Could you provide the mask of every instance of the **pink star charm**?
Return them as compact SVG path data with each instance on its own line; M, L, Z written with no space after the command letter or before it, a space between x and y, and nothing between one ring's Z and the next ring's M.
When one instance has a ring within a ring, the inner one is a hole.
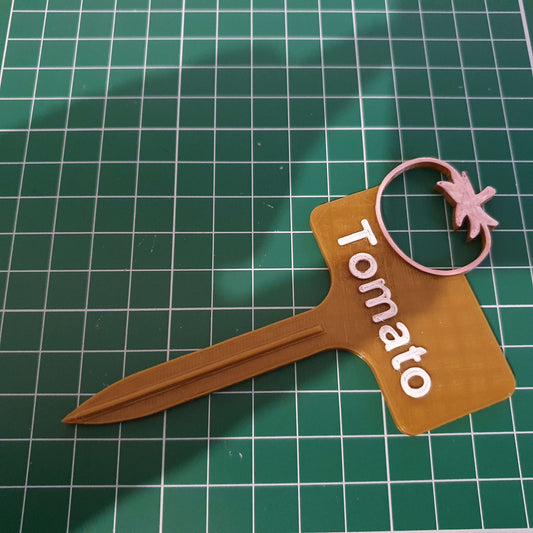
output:
M474 239L481 231L483 227L492 229L498 225L498 222L484 211L481 206L489 200L495 195L496 191L493 187L488 186L480 192L476 194L466 173L464 172L460 173L452 173L450 177L451 181L440 181L435 185L435 190L441 193L454 208L453 219L453 228L456 230L463 225L466 218L468 221L468 241Z

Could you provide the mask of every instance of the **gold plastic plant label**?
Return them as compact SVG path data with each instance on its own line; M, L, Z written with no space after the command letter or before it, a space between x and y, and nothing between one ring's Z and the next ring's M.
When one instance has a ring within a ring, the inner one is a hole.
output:
M515 389L514 377L464 274L483 260L490 251L490 231L497 223L480 207L496 192L489 187L476 195L466 176L444 162L430 158L421 158L404 163L392 171L378 187L318 206L312 213L310 224L331 274L331 288L325 300L315 308L287 319L131 375L108 387L87 401L65 418L64 422L92 424L118 422L152 414L325 350L338 348L352 351L370 365L398 427L404 433L417 435L509 397ZM433 270L416 263L399 249L389 235L381 215L381 195L390 181L407 170L423 166L442 171L449 179L438 183L437 188L454 206L454 229L467 220L470 239L481 234L483 249L476 261L456 270Z

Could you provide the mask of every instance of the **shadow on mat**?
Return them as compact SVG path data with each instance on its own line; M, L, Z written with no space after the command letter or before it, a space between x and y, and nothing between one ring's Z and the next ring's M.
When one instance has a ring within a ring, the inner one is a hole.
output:
M68 235L56 239L50 252L35 235L28 264L37 270L51 252L52 268L87 270L91 256L93 269L116 270L170 268L169 236L155 231L161 221L147 220L145 233L132 235L133 215L131 199L118 197L136 192L154 203L158 196L174 196L174 162L177 157L177 215L176 270L205 266L205 258L212 255L212 231L227 232L227 247L215 251L214 268L250 269L252 252L255 267L275 268L276 246L290 246L289 239L273 243L269 234L258 233L245 242L234 223L244 215L239 209L254 195L254 231L290 230L288 194L295 195L292 211L298 230L306 230L310 209L332 197L364 189L364 172L338 181L335 190L327 191L325 164L312 162L326 160L324 124L343 125L343 117L359 115L358 99L328 100L325 121L322 96L358 96L357 69L328 68L325 81L319 68L289 68L286 80L285 56L264 43L254 48L253 95L259 107L250 122L250 68L229 68L249 65L250 50L244 41L228 54L219 54L218 62L224 69L184 67L180 86L178 69L148 70L144 82L145 103L140 130L139 125L143 82L138 69L113 70L109 83L107 113L102 125L106 93L105 69L85 72L75 82L76 91L87 99L71 101L61 182L59 178L64 132L45 129L64 127L68 102L50 99L36 102L22 185L22 195L52 197L60 193L57 217L36 220ZM205 492L207 445L212 455L209 476L211 483L251 483L251 396L237 393L251 390L250 381L231 388L235 394L213 395L148 418L112 426L74 428L61 425L60 419L77 404L74 395L39 399L36 417L44 434L58 440L63 450L32 458L26 504L24 531L38 530L44 522L53 531L64 531L68 519L71 532L111 529L116 497L119 510L142 486L157 509L161 480L170 485L196 485L195 491ZM123 352L107 352L116 322L106 322L110 313L100 312L87 322L86 339L96 339L88 349L100 351L81 356L84 379L81 384L82 400L122 376ZM301 272L299 306L316 306L328 292L329 278L315 242L303 235L298 253L316 270ZM160 321L138 322L147 350L156 346L160 351L126 352L126 375L166 360L168 315ZM285 274L252 288L256 304L264 300L266 306L287 305L287 316L291 313L292 281L289 263ZM284 412L286 397L280 392L255 396L254 421L269 425L270 434L276 434L276 421L272 414ZM272 391L295 390L293 367L256 378L255 389ZM62 351L56 370L69 366L79 376L79 349L64 344L62 326L48 344ZM193 325L186 333L186 343L173 333L170 352L172 356L209 344L209 337ZM26 132L0 134L2 160L24 159ZM99 196L96 225L98 233L100 208L109 210L101 227L115 235L96 235L92 254L86 232L92 229L91 195ZM218 298L229 306L236 305L234 278L221 272ZM355 57L353 40L328 42L327 57ZM235 327L221 323L214 335L215 342L252 328L249 316ZM22 166L11 165L3 189L16 197ZM212 220L213 194L230 196L225 214ZM401 158L392 131L390 145L379 146L384 160L397 160ZM257 314L255 327L280 319L280 314L267 310ZM380 84L380 69L364 71L366 85ZM181 94L179 141L176 145L177 94ZM320 379L321 365L309 365L309 379ZM362 159L362 148L355 136L353 160ZM367 366L352 357L359 371L373 380ZM295 127L296 116L303 130L293 130L288 151L287 127ZM214 98L215 93L219 98L215 118L212 100L193 98L201 95ZM161 201L161 218L166 217L172 201ZM298 63L320 66L320 58L304 58ZM330 355L318 355L325 367L336 363ZM375 185L394 164L376 171ZM147 532L141 513L137 524L127 524ZM287 83L292 97L289 103L291 124L287 116ZM294 412L280 424L296 425ZM355 166L339 163L335 170L340 173ZM311 189L318 198L297 198ZM22 504L22 494L19 490L11 505ZM69 492L71 464L74 468L72 496ZM71 516L63 514L71 496ZM384 115L397 113L392 108L379 110ZM329 140L329 152L336 151L333 138ZM135 182L137 156L142 162ZM51 85L48 89L51 98L58 89ZM249 292L243 291L240 298L245 303ZM101 143L103 165L98 164ZM89 131L74 131L78 128L97 128ZM73 450L72 436L79 437ZM261 69L262 64L280 68ZM404 153L406 159L420 154ZM38 487L56 487L48 492ZM213 127L217 129L215 150ZM38 94L47 94L43 85Z

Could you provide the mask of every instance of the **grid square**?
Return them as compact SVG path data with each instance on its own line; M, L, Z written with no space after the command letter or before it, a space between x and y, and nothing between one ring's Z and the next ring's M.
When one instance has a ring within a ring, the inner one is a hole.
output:
M38 66L40 48L39 41L29 40L20 40L8 42L4 65L6 67L19 67L34 68Z
M518 477L518 464L516 446L512 435L475 435L476 454L479 476L481 478ZM499 453L495 455L493 449L498 449Z
M122 269L129 268L131 261L131 246L132 236L125 234L98 234L94 236L94 241L92 259L92 269Z
M497 270L494 272L499 302L501 305L515 305L526 304L533 300L533 288L528 282L527 271L522 269L510 268L511 269Z
M31 102L27 101L0 101L0 126L4 129L23 127L27 127L30 120ZM34 106L34 115L35 113L35 104Z
M287 91L286 83L287 75L285 68L273 68L271 69L253 69L253 76L254 94L257 96L281 96L286 95Z
M235 128L250 127L250 101L247 99L238 99L234 98L230 99L222 99L222 98L217 101L217 106L216 123L218 128Z
M150 38L161 37L174 37L180 33L181 29L181 13L175 12L154 12L154 7L152 4L152 11L150 15L150 19L149 34Z
M11 38L24 39L39 38L40 40L43 31L44 13L34 12L16 12L12 14L11 20L10 35Z
M170 66L179 66L180 58L181 42L176 39L165 39L163 40L153 40L148 42L147 46L146 61L147 65L156 67L161 65Z
M126 440L121 443L119 459L119 483L127 485L147 485L156 483L160 480L162 455L161 450L163 444L159 441L146 441Z
M142 80L137 69L130 69L110 68L109 72L108 91L109 96L125 96L141 96L142 90ZM151 72L147 69L146 80L147 88L151 89L150 84L150 76ZM150 94L149 90L146 94Z
M251 231L252 220L251 219L251 201L247 198L217 198L215 204L215 230L223 232L240 231Z
M174 165L166 163L143 163L139 165L138 186L138 192L139 196L170 196L174 190Z
M170 198L138 198L136 206L135 231L139 232L148 231L158 232L171 231L173 223L173 200Z
M81 17L79 33L79 38L100 38L111 37L113 29L113 13L99 12L83 12Z
M300 492L300 498L302 530L313 532L340 531L344 529L344 516L342 490L341 485L306 485L301 487Z
M99 196L133 196L135 192L136 166L131 164L104 163L100 165L100 174L98 182L98 192Z
M88 523L97 530L103 531L113 526L113 513L111 509L108 505L108 502L114 499L115 490L110 488L73 488L72 495L70 513L70 523L74 530L87 526Z
M13 272L10 276L6 302L6 309L40 309L44 303L44 298L46 290L47 277L46 273L24 272Z
M6 424L0 428L0 438L5 439L28 439L30 435L34 400L33 396L2 396L0 399L0 413Z
M435 479L470 479L476 476L471 437L467 436L443 437L437 437L433 436L431 440L431 446Z
M517 308L511 307L509 308L504 308L501 319L502 319L502 323L503 333L507 344L526 345L530 343L530 336L527 327L533 315L533 309L529 308Z
M213 327L212 342L215 343L221 342L232 337L235 337L252 329L252 313L250 309L237 309L233 310L215 310L213 314Z
M79 40L78 42L76 56L76 67L80 68L89 67L106 67L109 62L109 57L111 46L111 42L108 40L94 40Z
M0 193L3 196L17 196L19 190L22 177L22 165L7 164L9 165L0 163L0 171L2 174L2 180L0 183ZM31 168L31 165L27 165L25 169L26 173L28 168ZM46 181L46 179L42 181Z
M45 39L56 38L76 38L79 15L78 13L55 12L49 12L47 15L44 36Z
M114 33L114 38L126 38L145 37L147 30L147 24L148 14L141 12L117 12L115 16Z
M256 396L254 400L254 429L255 435L262 436L289 436L294 434L296 430L296 418L295 398L292 393L278 393L276 394L261 394Z
M91 276L88 301L89 308L127 308L129 280L129 274L126 272L93 272Z
M63 132L45 132L33 131L29 134L27 154L28 161L43 162L56 161L61 160L61 156L62 148L65 136Z
M435 486L439 524L444 528L466 528L473 529L481 527L481 522L478 491L475 483L463 482L455 482L451 483L440 483Z
M250 307L252 300L252 277L250 272L234 271L236 272L224 271L218 271L214 273L213 282L213 305L216 307Z
M74 428L62 423L61 420L66 414L72 412L77 406L75 395L66 395L58 396L46 395L44 396L37 396L35 404L35 418L32 438L39 439L60 439L66 442L73 439L74 435Z
M72 457L73 443L66 441L35 441L32 445L30 467L28 481L28 485L65 485L70 483L70 468L72 461Z
M299 445L300 477L301 482L307 483L342 482L342 465L341 446L340 439L330 438L332 439L305 439L301 441Z
M5 486L24 485L25 481L26 466L28 458L29 444L22 442L11 442L7 441L2 443L2 455L0 459L1 486ZM4 489L2 492L2 498L8 498L8 493ZM6 511L6 516L9 516Z
M173 311L171 317L172 323L171 347L175 349L188 350L199 349L210 344L210 312L202 310L194 311L188 310L186 311Z
M22 160L24 155L26 139L26 134L16 132L8 136L3 135L2 139L3 141L0 147L0 162L9 162L12 158Z
M166 443L165 448L165 482L169 484L189 485L205 483L207 472L207 446L205 440L173 440Z
M210 483L215 485L220 484L239 484L250 483L252 478L252 441L249 439L218 439L211 442L209 453L209 466L210 472L209 477Z
M288 486L265 486L255 488L255 531L290 531L297 530L298 526L298 495L296 487Z
M77 353L47 353L41 355L41 359L39 369L39 375L38 392L43 393L50 393L65 392L76 393L78 384L80 368L80 359Z
M92 228L92 224L94 209L94 199L65 197L58 199L55 230L62 232L90 232Z
M251 437L251 431L252 403L250 394L222 394L216 394L211 397L211 437L227 438L236 437Z
M118 491L116 515L116 531L120 533L127 533L135 528L139 528L145 531L153 530L159 526L159 511L156 514L155 509L159 510L160 506L161 491L159 487L156 488L146 487L124 488L120 487ZM146 512L147 509L153 512Z
M84 161L88 162L93 161L98 161L100 156L101 132L97 131L68 131L65 145L64 160L69 162Z
M225 163L218 163L215 167L216 178L215 189L216 196L246 196L251 194L251 166L246 163L239 164ZM198 186L203 194L208 195L212 194L213 182L213 168L209 165L202 165L201 167L205 172L198 181L203 180Z
M314 307L323 301L330 287L330 281L329 274L324 271L314 271L296 270L294 276L294 297L296 306L309 307Z
M252 42L253 65L255 69L258 67L284 67L286 64L286 44L285 40L263 39L254 38Z
M284 37L285 33L285 18L283 13L273 11L275 12L254 12L253 19L253 32L254 38L261 37ZM255 4L253 8L257 9Z
M363 485L355 484L346 486L346 517L349 530L358 531L389 530L390 526L388 513L381 511L389 507L389 499L386 485L376 484Z
M72 65L75 52L76 42L75 40L66 40L63 39L59 40L45 40L42 46L40 58L40 67L44 67L48 68L53 67L63 67Z
M48 309L82 309L85 307L87 283L88 276L86 272L51 272L48 283L47 303L46 304Z
M175 68L147 68L145 78L145 96L175 96L178 89L178 73ZM142 91L142 78L139 74L139 69L131 69L129 75L134 79L130 86L126 84L123 96L128 96L130 92L131 95L140 96ZM115 89L121 90L120 86Z
M219 37L250 37L250 13L242 12L231 12L233 11L225 12L223 11L219 13L218 20L218 33Z
M116 98L118 99L107 100L106 107L105 124L106 128L130 128L137 127L139 123L141 105L141 101L138 99L124 98Z
M526 477L530 477L533 470L532 456L531 452L533 444L533 436L530 434L517 435L517 440L520 457L520 459L522 474Z
M123 377L123 353L116 353L97 352L88 354L86 352L83 357L81 369L81 378L80 391L83 393L94 393L115 381ZM103 368L106 373L101 373Z
M481 503L485 527L495 528L504 527L525 527L526 523L522 496L520 482L516 481L489 481L480 483Z
M431 479L431 467L428 440L422 436L415 438L399 438L391 439L388 443L391 479L396 480L423 479Z
M175 531L179 530L188 531L200 531L205 530L206 512L206 489L202 487L194 488L188 487L184 488L178 487L165 487L164 491L163 510L163 525L164 531Z
M40 529L44 520L49 528L59 530L66 530L66 525L67 517L63 510L68 507L69 495L69 488L54 488L46 487L45 489L39 488L30 488L27 490L26 497L25 511L22 520L22 530L30 531Z
M84 101L82 105L70 108L68 126L70 128L97 128L102 127L104 103L104 99L100 100L92 100Z
M48 266L48 262L50 250L51 240L50 235L42 234L17 234L14 239L14 243L11 268L17 270L46 270Z
M343 442L344 462L344 469L346 481L387 481L385 442L383 438L345 438Z
M174 271L173 296L172 303L173 307L182 307L186 308L195 307L206 307L210 306L211 300L211 282L212 276L211 272L205 271L178 271Z
M297 374L299 390L336 390L338 386L337 383L337 375L335 351L328 351L305 358L297 363Z
M120 349L124 348L125 340L126 313L118 311L88 311L87 318L85 338L85 349L89 350Z
M404 530L431 529L435 529L435 515L432 484L428 483L417 483L415 484L395 484L391 486L393 522L395 528ZM413 514L408 504L411 501L417 501L417 512Z
M300 435L314 436L317 435L338 435L340 424L338 395L333 393L309 393L298 393L298 405L299 431Z
M212 259L212 237L208 234L182 234L176 235L175 242L175 264L176 268L205 268L205 265L211 265Z
M176 132L163 130L164 131L154 131L145 131L141 132L141 140L140 159L147 161L171 161L175 160L176 142Z
M27 69L15 70L4 70L3 74L2 83L0 87L0 96L5 97L32 97L35 79L36 79L37 73L32 67Z
M130 306L134 308L160 308L168 306L169 296L170 272L146 272L140 271L132 273L131 285Z
M44 350L73 350L80 349L84 322L84 317L82 312L49 312L45 314L44 325L44 330L42 344Z
M259 307L284 306L290 306L292 303L292 282L289 270L259 270L254 275L254 304Z
M37 372L37 359L36 354L32 353L22 354L14 354L6 353L0 355L0 389L3 394L14 393L33 393L35 389L35 383Z
M251 132L247 131L224 131L217 131L216 154L215 156L217 161L250 161L250 154Z
M131 231L133 224L134 203L132 199L128 198L99 198L97 203L95 227L95 231L112 231L116 232L123 231Z
M259 439L254 444L254 458L255 462L254 469L255 482L260 484L265 483L294 483L297 479L297 462L296 439Z
M380 435L383 431L383 422L382 401L379 393L367 392L363 393L341 393L341 399L342 421L344 435Z
M326 109L327 123L328 127L345 128L356 128L361 126L360 111L359 104L357 100L353 98L328 98L326 101Z
M62 270L74 270L88 268L91 244L91 239L90 235L84 234L60 234L55 236L52 254L52 260L51 265L53 269Z
M216 523L219 533L230 533L234 531L249 531L252 527L252 489L249 487L213 487L209 489L209 519L210 523Z
M229 67L237 66L244 67L249 67L251 64L251 42L243 39L226 39L218 41L218 51L217 60L218 66Z
M311 67L316 67L320 66L321 60L321 50L319 41L307 40L299 40L288 40L288 62L291 67L300 67L304 66Z
M434 127L434 122L432 109L432 105L430 99L424 98L411 98L407 99L399 99L398 104L401 127L423 127L430 128Z
M167 347L169 311L131 311L129 315L129 323L127 343L128 347L133 350L146 349L163 349Z
M146 42L143 40L131 40L114 40L112 50L111 64L113 67L134 66L143 67L144 61Z

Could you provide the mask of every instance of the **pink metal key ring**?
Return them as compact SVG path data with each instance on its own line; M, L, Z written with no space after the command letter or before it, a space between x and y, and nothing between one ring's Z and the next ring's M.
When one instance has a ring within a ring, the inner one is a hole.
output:
M496 192L494 188L489 186L476 194L466 173L459 173L454 167L439 159L428 157L423 157L406 161L393 169L384 179L378 189L375 208L378 223L387 241L398 255L408 263L421 271L438 276L450 276L466 273L481 263L489 254L492 242L490 231L498 225L497 221L486 213L481 206L493 197ZM409 170L422 167L434 168L443 174L451 181L439 181L435 187L454 208L453 217L453 229L456 230L463 225L464 221L468 219L468 242L481 233L482 247L480 255L473 261L459 268L448 270L440 270L427 267L415 261L400 249L389 234L382 217L381 206L382 196L386 187L391 181Z

